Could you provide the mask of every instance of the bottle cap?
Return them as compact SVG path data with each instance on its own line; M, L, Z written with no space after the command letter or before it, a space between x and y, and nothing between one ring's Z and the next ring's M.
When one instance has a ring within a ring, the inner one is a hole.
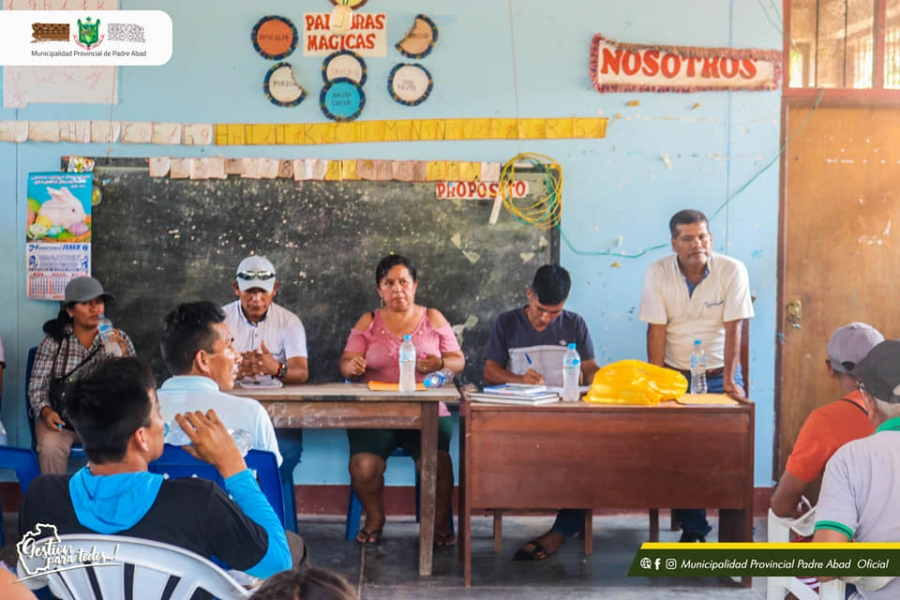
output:
M694 340L694 345L701 345L701 340L697 339L698 340Z
M411 339L411 335L407 334L403 337L404 342L405 341L410 341Z
M576 348L576 344L574 343L569 343L567 347L570 349L574 349Z

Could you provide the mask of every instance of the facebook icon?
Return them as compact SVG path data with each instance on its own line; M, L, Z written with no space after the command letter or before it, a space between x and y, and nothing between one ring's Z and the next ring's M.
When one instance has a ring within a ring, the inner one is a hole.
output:
M655 570L659 570L661 560L660 558L656 558L654 562L654 568Z

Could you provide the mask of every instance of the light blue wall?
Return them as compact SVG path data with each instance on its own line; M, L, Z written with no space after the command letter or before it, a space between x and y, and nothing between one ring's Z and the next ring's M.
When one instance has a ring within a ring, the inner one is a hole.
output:
M605 140L588 140L361 144L312 147L173 147L48 144L0 144L0 251L8 259L0 263L0 329L8 360L2 416L14 441L27 446L29 437L23 406L25 354L40 338L40 325L57 311L52 303L26 300L24 264L25 183L29 171L58 169L61 154L128 156L241 156L506 161L521 150L547 154L561 164L565 174L563 232L572 245L562 247L562 262L573 274L574 283L568 306L588 319L601 365L612 360L645 357L645 327L636 317L644 269L670 250L655 250L637 258L595 255L607 251L635 254L668 241L667 220L674 211L690 206L712 214L730 197L735 197L711 222L716 250L742 259L748 266L757 316L752 322L752 397L756 402L756 486L770 485L772 464L778 188L777 162L764 171L779 149L780 96L779 92L674 94L630 93L599 94L591 88L588 72L588 46L595 32L622 42L672 45L780 49L780 17L773 4L751 0L631 0L627 2L568 0L419 0L374 0L364 9L388 14L388 57L368 59L367 105L361 119L606 116L611 119ZM299 22L305 10L329 10L330 3L221 0L120 0L120 9L164 9L174 21L174 55L167 66L121 68L118 106L36 105L20 110L0 109L0 120L98 119L195 122L323 122L318 106L321 58L289 57L310 97L294 110L274 107L261 95L261 82L269 63L256 54L249 41L250 28L263 14L281 14ZM385 89L387 73L402 58L392 47L420 12L432 17L441 33L435 52L422 61L436 80L431 98L420 107L406 108L391 101ZM346 483L347 440L340 431L310 431L297 483ZM413 478L409 461L394 461L387 483L409 484Z

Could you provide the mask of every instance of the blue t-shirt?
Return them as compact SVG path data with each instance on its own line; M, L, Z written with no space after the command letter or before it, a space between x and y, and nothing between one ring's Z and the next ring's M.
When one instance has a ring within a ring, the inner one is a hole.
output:
M530 368L541 374L549 386L562 386L562 362L568 343L574 342L582 361L594 360L594 347L586 323L578 314L565 310L542 331L537 331L528 319L524 307L501 314L494 323L485 353L485 359L494 361L516 375L522 375Z

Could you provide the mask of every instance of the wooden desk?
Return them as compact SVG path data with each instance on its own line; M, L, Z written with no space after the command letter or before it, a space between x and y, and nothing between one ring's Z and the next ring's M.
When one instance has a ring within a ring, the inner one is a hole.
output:
M683 406L671 401L652 407L564 403L534 407L466 402L461 413L461 455L460 559L464 562L465 586L471 586L471 512L494 509L622 508L626 509L719 507L719 541L752 541L752 516L755 407L750 402L735 406Z
M459 402L459 395L454 386L405 394L394 392L371 391L365 384L350 384L336 383L287 386L281 388L255 389L236 388L232 394L255 398L266 408L275 428L302 428L417 429L421 431L420 492L420 530L419 575L432 575L437 458L438 417L439 401L454 403Z

